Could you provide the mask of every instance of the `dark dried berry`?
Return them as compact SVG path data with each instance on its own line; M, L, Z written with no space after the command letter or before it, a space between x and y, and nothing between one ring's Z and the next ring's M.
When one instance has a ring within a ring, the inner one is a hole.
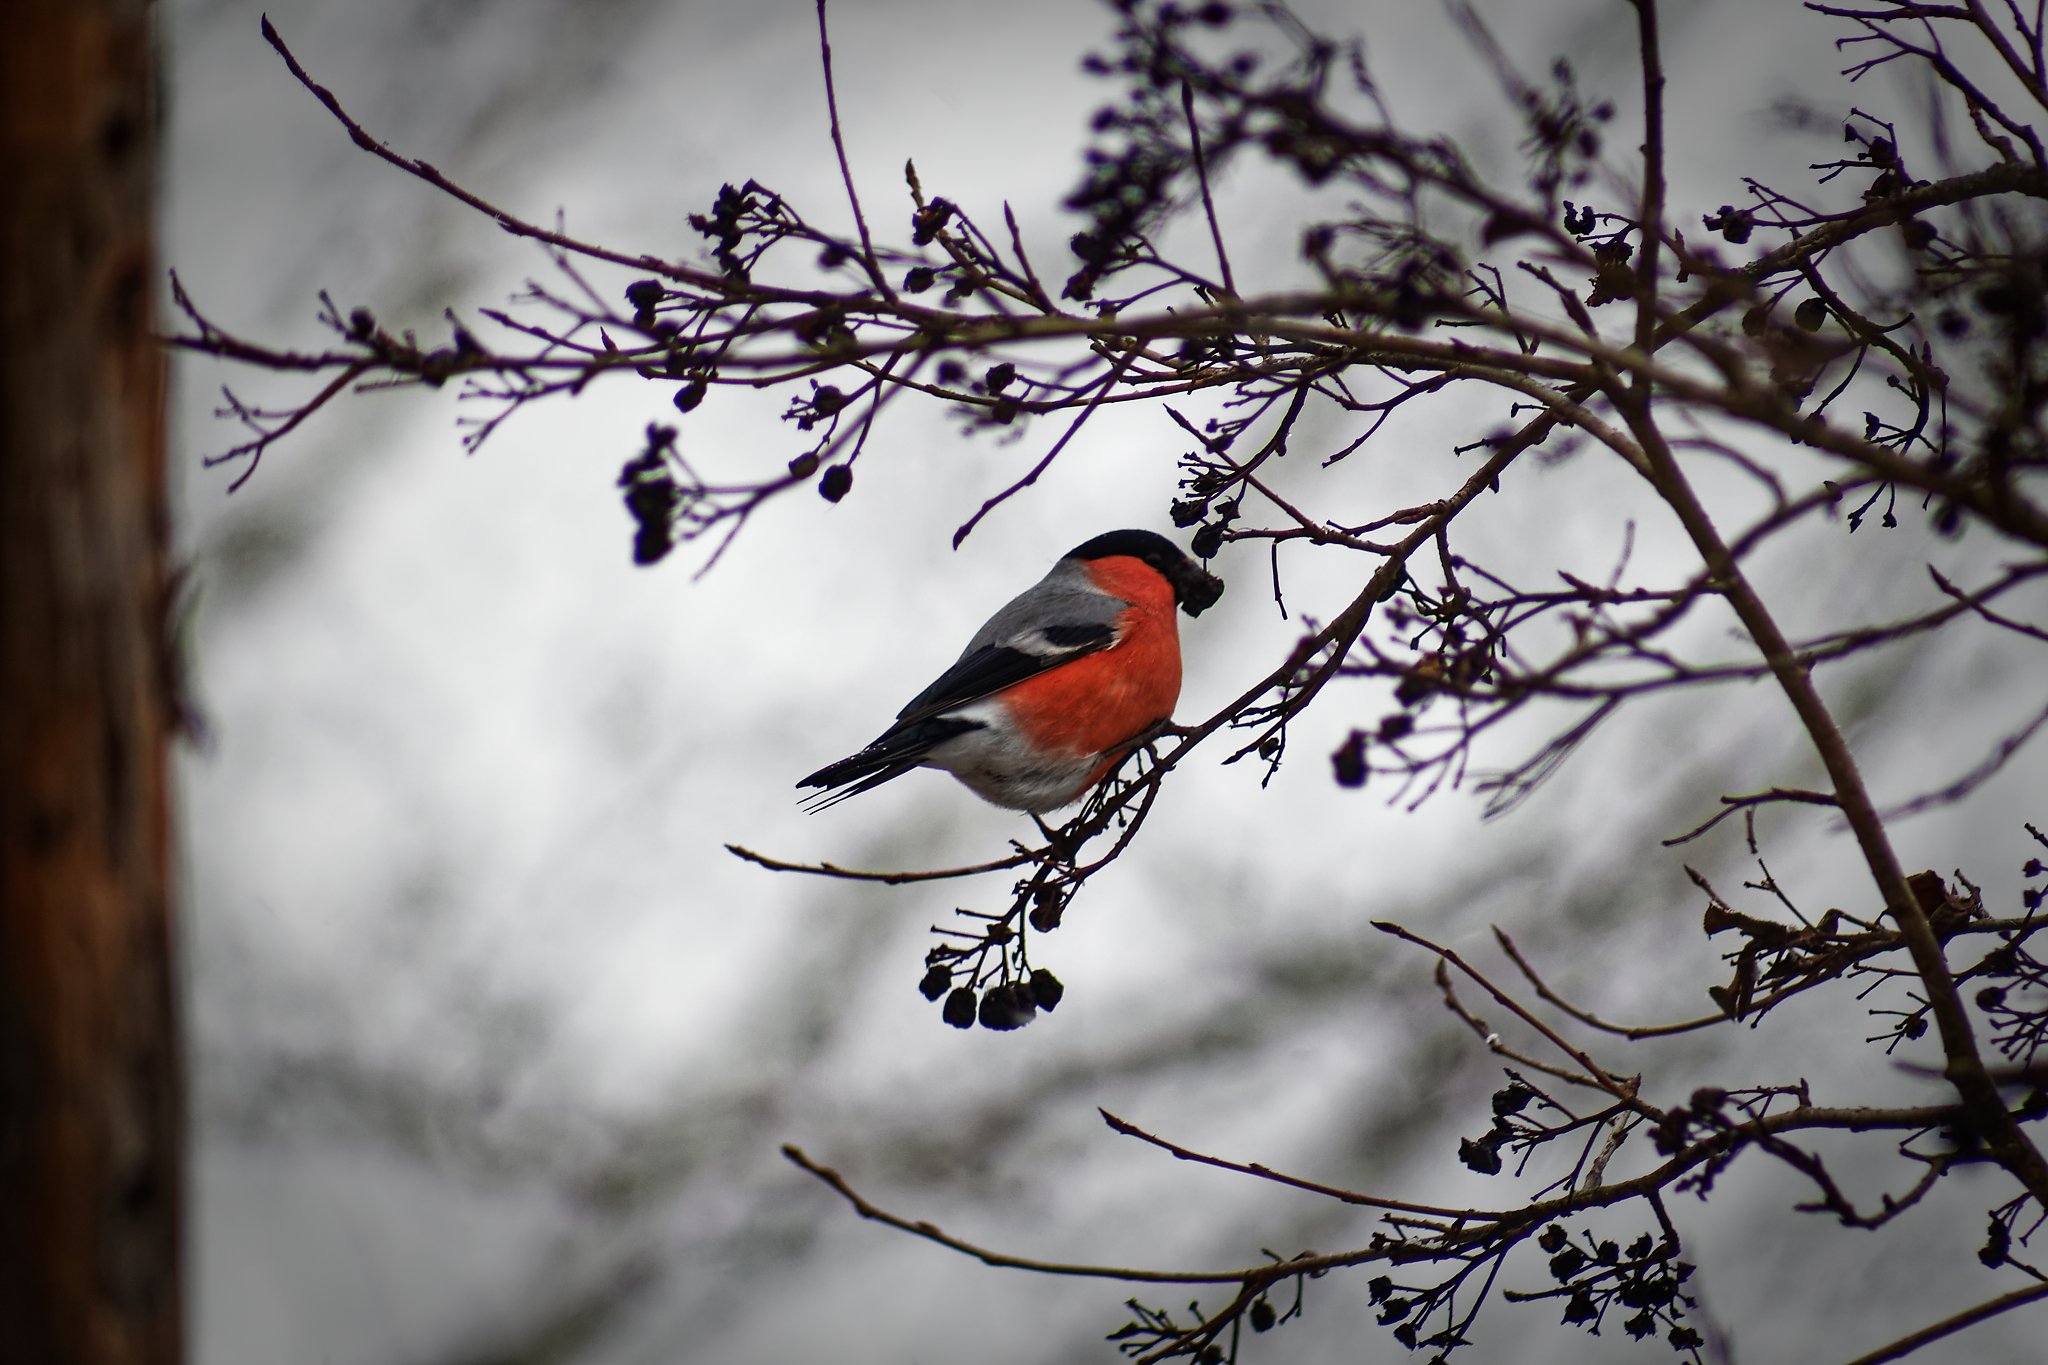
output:
M929 244L940 230L944 228L954 214L955 207L945 198L935 198L926 206L914 212L912 219L913 233L913 242L920 246Z
M1064 985L1048 970L1040 968L1033 971L1029 980L1030 993L1038 1008L1050 1013L1056 1009L1064 994Z
M1503 1166L1497 1149L1498 1135L1490 1132L1486 1138L1461 1140L1459 1148L1459 1160L1470 1169L1480 1174L1491 1175L1497 1174Z
M831 385L820 385L815 388L811 401L811 406L820 417L828 417L837 413L845 407L848 400L842 391Z
M820 459L815 453L807 452L791 459L788 466L791 476L797 479L807 479L816 471Z
M1035 1013L1036 1005L1027 992L1013 984L993 988L982 996L978 1014L979 1022L983 1027L996 1031L1009 1031L1022 1027Z
M1105 266L1112 260L1116 252L1116 245L1114 240L1093 232L1083 232L1074 235L1070 240L1070 248L1077 257L1090 266Z
M1276 1323L1276 1313L1269 1301L1262 1298L1253 1303L1249 1311L1248 1318L1251 1326L1255 1332L1263 1333L1270 1330Z
M843 499L850 490L853 480L850 468L843 464L836 464L826 469L819 482L819 491L822 497L829 502L836 503Z
M1332 756L1335 783L1339 786L1348 789L1363 788L1367 779L1366 745L1367 735L1363 730L1353 729Z
M1534 1097L1534 1092L1530 1087L1515 1081L1494 1094L1491 1100L1492 1111L1499 1118L1520 1112Z
M951 984L952 976L950 969L943 964L932 964L920 982L918 987L927 1000L936 1001L942 995L946 993Z
M1539 1248L1547 1254L1553 1254L1563 1247L1568 1239L1568 1235L1563 1225L1554 1223L1545 1228L1536 1240Z
M1378 727L1377 735L1380 740L1384 742L1399 740L1412 732L1414 725L1413 716L1405 712L1397 712L1384 717Z
M673 549L673 512L683 497L656 448L650 448L623 466L617 482L625 491L624 502L635 523L634 562L642 566L652 565Z
M904 278L904 291L913 294L923 293L933 287L936 279L936 272L932 267L918 266L908 270Z
M349 318L349 335L359 341L366 341L374 334L376 326L374 316L368 308L358 307L351 311Z
M633 556L635 564L643 567L650 566L666 556L674 547L673 530L665 523L648 523L640 524L636 531L633 547Z
M1749 210L1738 210L1728 205L1723 205L1717 214L1705 216L1702 223L1708 230L1717 231L1729 242L1737 244L1745 243L1749 240L1755 225L1754 215Z
M1197 531L1192 539L1190 547L1195 557L1202 560L1212 559L1222 547L1223 529L1220 524L1211 523L1203 526Z
M1978 1007L1987 1011L1999 1009L2004 1003L2006 996L2006 988L1998 986L1988 986L1979 991L1975 998Z
M1004 361L993 366L987 372L984 378L984 389L991 395L999 395L1015 378L1015 365Z
M700 405L708 391L708 385L701 379L696 379L680 387L674 395L673 402L679 412L687 413L692 411Z
M2009 1257L2011 1244L2010 1232L2004 1224L1995 1217L1989 1221L1987 1241L1977 1254L1981 1263L1991 1268L2004 1264Z
M958 987L949 994L942 1009L942 1017L945 1023L959 1029L969 1029L977 1018L977 993L969 987Z
M666 292L660 282L652 279L643 279L630 284L625 291L625 298L637 312L649 312L664 299Z
M966 379L966 368L959 360L949 357L940 361L935 371L935 379L938 386L952 388L957 387Z
M1586 1266L1587 1260L1586 1252L1574 1245L1566 1244L1550 1258L1549 1268L1553 1277L1561 1282L1569 1280Z
M1808 332L1818 332L1825 323L1829 315L1825 302L1817 297L1811 297L1802 301L1795 310L1794 319L1799 327Z
M665 478L649 478L634 482L628 489L624 499L630 514L642 525L666 523L669 514L679 499L676 487Z

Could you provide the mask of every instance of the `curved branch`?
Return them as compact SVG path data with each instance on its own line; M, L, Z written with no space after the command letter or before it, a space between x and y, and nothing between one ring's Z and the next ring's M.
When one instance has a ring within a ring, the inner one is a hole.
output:
M2048 1284L2037 1284L1986 1301L1912 1333L1876 1350L1857 1357L1846 1365L1879 1365L1905 1357L1925 1346L2001 1314L2048 1298Z

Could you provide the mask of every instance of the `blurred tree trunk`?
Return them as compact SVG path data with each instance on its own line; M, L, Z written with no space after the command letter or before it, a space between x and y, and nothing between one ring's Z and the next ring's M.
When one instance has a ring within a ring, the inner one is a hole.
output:
M169 697L161 644L166 548L161 355L152 340L152 215L156 143L152 6L145 0L13 0L0 44L0 895L0 1356L37 1365L176 1362L181 1353L182 1108L169 923L166 762Z

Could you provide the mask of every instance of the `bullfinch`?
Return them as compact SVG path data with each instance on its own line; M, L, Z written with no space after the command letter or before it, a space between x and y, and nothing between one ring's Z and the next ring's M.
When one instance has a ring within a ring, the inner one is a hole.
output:
M957 661L899 712L895 723L863 750L806 776L797 786L827 789L812 801L815 810L874 788L920 766L943 769L993 804L1039 814L1073 804L1106 777L1135 745L1169 719L1180 692L1182 670L1175 607L1195 616L1218 600L1225 586L1160 534L1130 528L1095 536L1064 556L1042 580L1005 605L974 635Z

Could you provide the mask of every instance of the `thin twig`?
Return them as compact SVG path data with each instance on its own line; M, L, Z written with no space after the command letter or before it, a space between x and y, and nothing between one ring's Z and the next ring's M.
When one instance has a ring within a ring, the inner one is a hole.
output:
M1243 1271L1157 1271L1079 1263L1054 1262L1015 1256L985 1248L949 1235L931 1222L908 1220L870 1203L853 1189L837 1171L813 1162L799 1147L787 1143L780 1149L787 1160L820 1180L844 1198L862 1218L875 1221L971 1257L991 1266L1052 1275L1146 1283L1199 1284L1203 1283L1234 1284L1261 1275L1261 1268Z
M1237 296L1237 288L1216 212L1210 184L1207 161L1204 149L1191 86L1184 80L1181 86L1182 105L1190 139L1192 160L1196 169L1201 199L1216 254L1224 288L1233 299Z
M846 153L837 101L831 48L826 15L827 0L815 0L821 60L828 110L831 139L862 247L862 264L880 293L893 300L894 292L877 258Z
M1986 1301L1912 1333L1876 1350L1857 1357L1846 1365L1879 1365L1902 1358L1927 1345L2006 1312L2048 1298L2048 1284L2037 1284Z
M831 863L797 863L780 860L728 842L724 847L727 851L744 860L773 871L791 872L847 880L896 885L969 877L1015 868L1037 860L1042 855L1040 851L1019 852L1003 858L977 864L953 868L921 871L872 871L844 868Z
M998 493L990 497L952 536L952 546L957 549L979 523L992 511L1038 480L1100 406L1102 401L1134 360L1134 353L1127 352L1114 362L1109 370L1099 382L1094 394L1048 451L1026 474Z
M1559 1051L1568 1057L1602 1088L1629 1108L1652 1118L1661 1117L1661 1112L1640 1099L1634 1082L1607 1072L1582 1050L1569 1042L1471 966L1454 950L1435 943L1393 922L1375 919L1374 928L1425 949L1457 969L1539 1033Z
M650 271L702 287L718 287L722 277L648 255L617 252L558 232L540 228L494 205L453 182L425 161L400 155L371 134L345 111L333 93L310 78L266 15L261 20L262 37L279 53L293 76L342 124L359 147L488 217L506 232L581 256Z
M1630 0L1637 13L1644 104L1643 183L1638 225L1640 242L1637 275L1635 345L1646 353L1652 347L1659 320L1657 304L1666 188L1664 113L1665 77L1661 61L1656 0ZM1640 398L1649 400L1648 379L1638 374L1632 381Z
M1711 830L1730 815L1765 804L1781 802L1836 807L1839 803L1834 796L1823 792L1775 787L1767 791L1738 797L1725 795L1719 798L1724 808L1720 812L1683 834L1660 841L1663 847L1673 847L1695 840Z
M1502 1218L1506 1214L1483 1210L1451 1208L1414 1203L1365 1194L1284 1174L1258 1163L1241 1163L1199 1152L1148 1132L1104 1109L1098 1108L1100 1115L1113 1131L1151 1144L1181 1160L1206 1165L1335 1199L1347 1204L1457 1221Z

